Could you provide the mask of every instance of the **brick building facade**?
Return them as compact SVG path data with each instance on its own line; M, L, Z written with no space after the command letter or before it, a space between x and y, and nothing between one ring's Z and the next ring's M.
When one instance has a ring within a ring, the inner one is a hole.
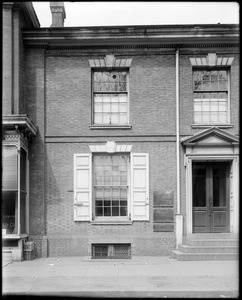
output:
M3 3L3 153L3 247L11 251L15 260L23 260L23 244L27 241L34 241L36 257L61 256L76 256L113 257L139 255L168 255L189 237L196 237L207 235L237 239L239 198L238 192L239 164L238 140L239 136L239 25L198 25L83 27L64 28L65 10L62 2L50 2L53 24L50 28L40 28L31 2Z

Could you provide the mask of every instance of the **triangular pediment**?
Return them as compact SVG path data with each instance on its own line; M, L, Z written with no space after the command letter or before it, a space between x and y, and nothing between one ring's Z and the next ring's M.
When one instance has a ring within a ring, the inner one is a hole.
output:
M239 142L238 138L234 135L218 128L214 127L213 127L196 134L192 137L184 139L181 143L186 146L197 144L198 145L205 145L203 144L209 145L209 144L213 145L217 144L218 145L225 145L238 144Z

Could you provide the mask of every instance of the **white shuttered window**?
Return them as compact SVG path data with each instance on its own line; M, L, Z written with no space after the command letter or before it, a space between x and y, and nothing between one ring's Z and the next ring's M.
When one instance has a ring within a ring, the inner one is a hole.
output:
M132 153L131 156L131 208L132 206L131 218L134 220L149 220L149 158L148 154L144 153Z
M91 154L75 154L74 157L74 221L90 221L92 215L91 211L92 187L91 181L92 183L92 167Z
M97 213L99 207L92 207L92 202L94 206L97 201L92 201L92 190L95 189L95 182L93 182L94 178L92 178L93 169L92 162L92 154L75 154L74 157L74 221L92 221L92 216L99 217L101 216L95 214ZM131 208L131 220L144 221L149 220L149 157L147 153L131 153L130 175L130 181L127 186L130 193L130 197L128 197L130 204L127 205ZM115 209L113 207L114 213L109 216L115 219L115 215L120 218L120 214L115 214ZM110 199L109 202L115 202L116 197L115 199ZM114 194L112 192L109 196Z

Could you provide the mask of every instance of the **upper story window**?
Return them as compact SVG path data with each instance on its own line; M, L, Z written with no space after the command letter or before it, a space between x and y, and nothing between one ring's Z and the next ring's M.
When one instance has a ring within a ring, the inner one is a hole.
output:
M92 70L92 119L90 129L97 129L109 128L117 129L127 129L131 128L129 121L129 69L133 58L117 57L111 54L109 54L102 58L89 59L89 63Z
M202 123L227 124L229 121L229 94L228 73L228 69L202 69L196 70L196 68L193 72L193 88L194 110L194 123Z
M230 68L235 57L220 56L215 53L209 53L204 57L190 57L190 61L193 68L193 96L194 118L194 125L199 126L215 125L228 126L230 123Z
M98 125L128 125L128 70L119 70L103 71L97 70L99 71L93 71L93 124Z

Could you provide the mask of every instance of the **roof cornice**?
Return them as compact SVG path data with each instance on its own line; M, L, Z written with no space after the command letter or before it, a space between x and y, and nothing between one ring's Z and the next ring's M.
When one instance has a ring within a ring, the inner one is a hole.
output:
M220 25L222 24L209 25L172 25L123 26L86 27L72 27L50 28L42 28L23 31L23 38L25 46L47 46L51 47L82 46L90 46L125 45L156 44L172 45L207 44L239 44L239 25L235 24Z

